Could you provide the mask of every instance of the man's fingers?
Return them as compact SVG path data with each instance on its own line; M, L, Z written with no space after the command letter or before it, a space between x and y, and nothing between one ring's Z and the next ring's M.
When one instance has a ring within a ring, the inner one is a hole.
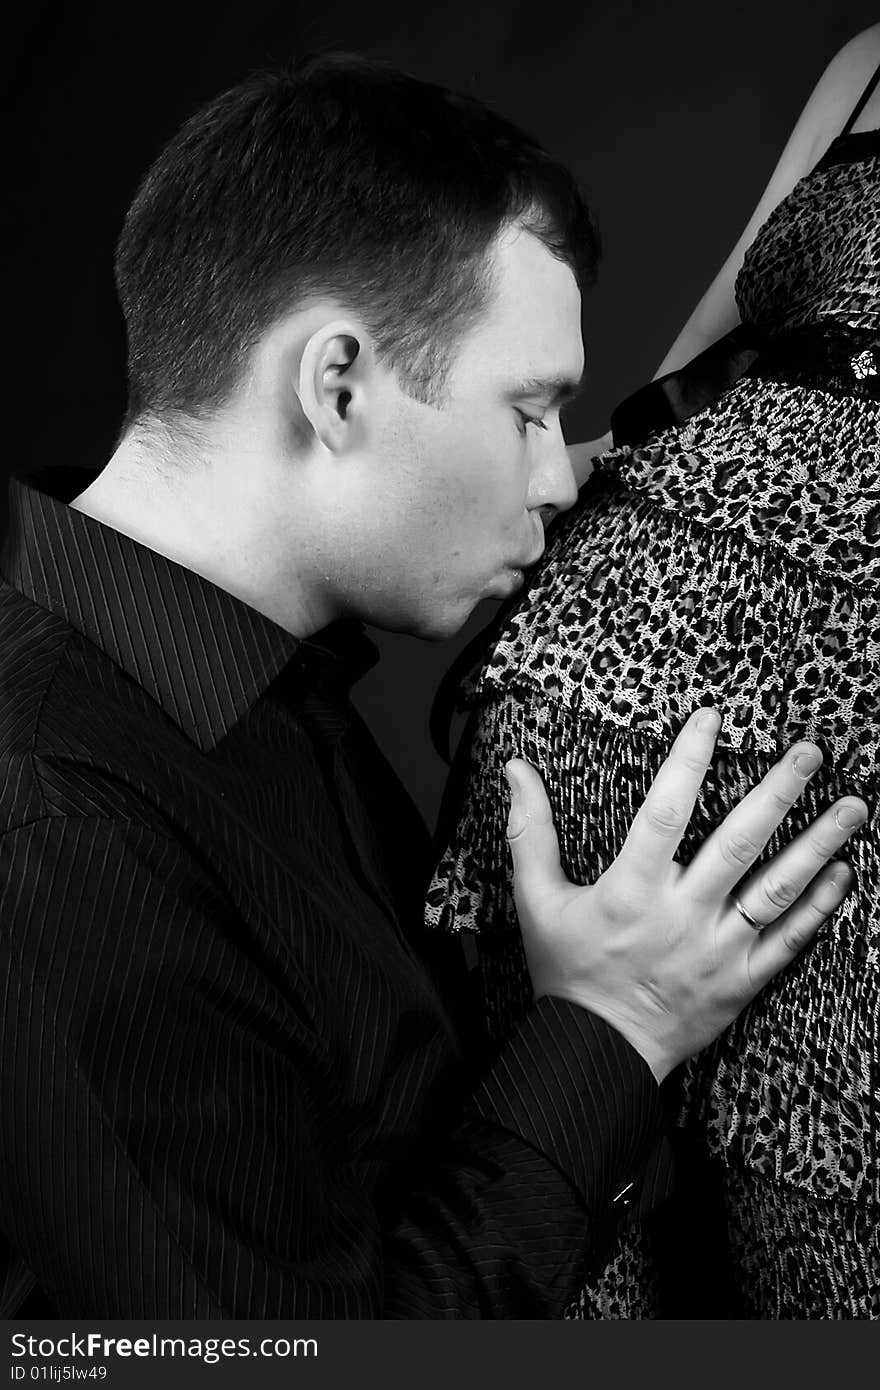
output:
M697 711L689 718L677 738L669 755L659 770L633 823L617 861L627 871L643 881L659 877L668 867L675 854L693 811L697 796L710 763L721 722L717 710L706 708Z
M516 894L528 898L534 891L556 886L565 880L560 864L558 841L553 823L551 807L540 775L532 765L521 759L513 759L506 765L506 773L511 790L511 801L507 832L513 863Z
M788 846L737 888L736 895L746 912L761 925L767 925L792 908L819 871L840 849L851 835L865 823L868 813L865 803L856 797L844 797L829 808Z
M750 976L756 992L763 987L781 970L790 964L793 960L815 936L829 915L837 910L854 884L855 876L849 865L837 862L826 866L794 906L761 932L757 933L749 954Z
M815 744L803 742L795 745L774 766L762 780L729 814L701 848L686 871L688 889L697 901L711 902L731 891L762 852L768 841L802 793L809 779L821 767L822 753Z

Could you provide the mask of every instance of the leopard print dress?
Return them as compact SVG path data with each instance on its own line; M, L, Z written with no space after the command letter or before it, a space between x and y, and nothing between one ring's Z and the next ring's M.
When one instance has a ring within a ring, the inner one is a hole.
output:
M826 763L784 828L786 840L839 794L859 793L870 807L869 822L847 847L858 885L806 955L762 993L720 1040L666 1083L678 1129L718 1177L720 1227L735 1298L720 1315L756 1318L865 1318L880 1315L880 828L877 785L880 724L880 132L838 137L822 161L771 214L747 254L735 288L741 316L783 346L690 418L601 457L574 510L553 534L540 570L494 630L481 668L463 689L470 720L459 754L426 920L437 929L477 932L491 1033L503 1037L530 1000L513 904L505 830L507 804L503 765L516 754L540 768L550 793L566 871L574 881L588 882L611 863L671 741L693 708L711 702L725 714L723 732L681 856L684 860L791 742L808 736L823 747ZM631 1222L610 1265L590 1283L570 1317L613 1318L667 1316L656 1300L657 1241L649 1223ZM786 334L799 336L801 349L786 363Z

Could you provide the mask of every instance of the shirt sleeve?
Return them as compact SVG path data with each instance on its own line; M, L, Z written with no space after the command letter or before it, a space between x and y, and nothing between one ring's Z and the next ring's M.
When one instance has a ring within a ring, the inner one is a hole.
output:
M613 1029L570 1004L548 998L533 1009L482 1077L463 1084L455 1117L426 1143L380 1164L338 1140L344 1104L331 1073L316 1081L320 1020L308 978L295 963L246 938L237 911L205 864L155 828L106 819L51 816L6 834L0 842L0 943L5 997L0 1015L0 1088L3 1232L28 1263L61 1316L131 1318L548 1317L564 1310L615 1222L614 1195L644 1158L659 1125L658 1089L646 1065Z

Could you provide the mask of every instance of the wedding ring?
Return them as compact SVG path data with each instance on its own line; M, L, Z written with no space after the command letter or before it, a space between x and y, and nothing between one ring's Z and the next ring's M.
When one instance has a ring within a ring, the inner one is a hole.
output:
M754 931L761 932L767 924L758 922L744 907L741 902L735 895L731 895L733 903L737 910L743 918Z

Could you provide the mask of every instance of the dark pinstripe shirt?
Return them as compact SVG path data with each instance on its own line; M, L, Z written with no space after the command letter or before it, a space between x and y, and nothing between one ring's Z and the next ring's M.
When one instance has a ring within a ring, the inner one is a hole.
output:
M575 1006L543 999L499 1056L463 1065L457 1017L466 992L421 939L416 816L348 703L351 640L344 627L302 643L211 583L50 498L13 483L0 593L0 1224L8 1248L7 1303L32 1275L62 1317L543 1317L561 1312L615 1226L614 1194L637 1172L658 1130L658 1092L647 1066L614 1031Z

